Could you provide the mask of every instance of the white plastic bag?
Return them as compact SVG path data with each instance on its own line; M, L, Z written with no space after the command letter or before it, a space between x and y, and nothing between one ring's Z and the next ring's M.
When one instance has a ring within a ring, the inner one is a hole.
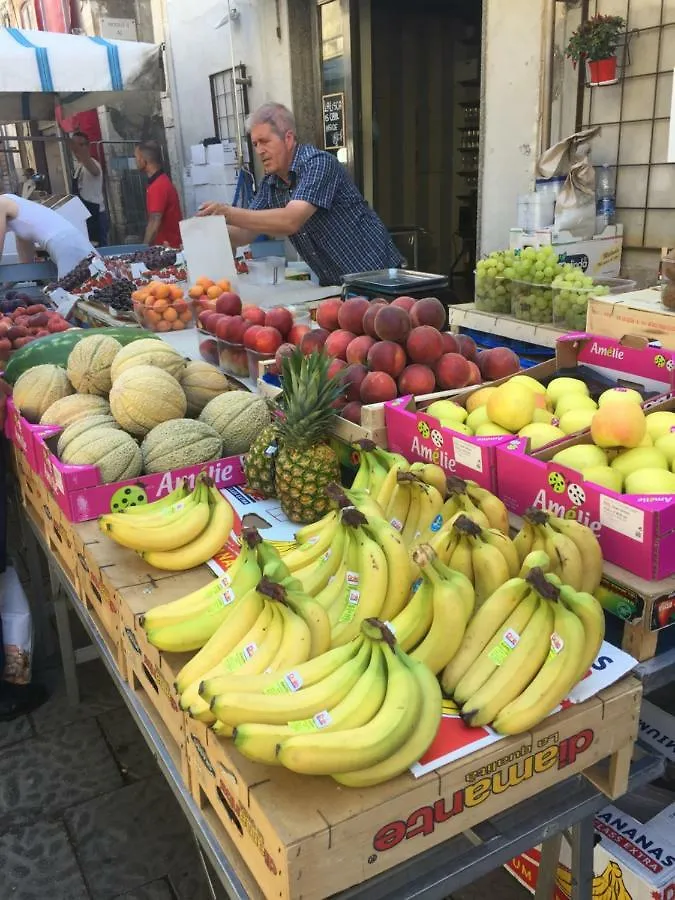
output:
M2 638L4 646L4 670L0 675L5 680L16 683L23 684L30 682L33 644L32 619L29 604L15 569L9 565L4 573L0 573L0 618L2 622Z
M541 178L551 178L558 175L566 175L566 181L556 199L554 227L558 231L568 231L579 238L591 238L595 233L596 200L595 193L595 171L589 160L590 142L601 130L599 125L574 134L545 151L540 157L537 164L537 176Z

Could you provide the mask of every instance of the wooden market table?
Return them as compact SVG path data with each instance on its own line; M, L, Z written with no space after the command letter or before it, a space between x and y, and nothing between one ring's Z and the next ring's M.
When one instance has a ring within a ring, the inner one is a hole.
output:
M412 900L419 897L440 900L542 842L542 872L536 897L545 900L552 895L560 843L567 831L572 846L573 900L592 900L593 816L609 802L581 773L558 783L452 838L336 895L341 900ZM20 506L19 512L31 573L39 573L39 552L45 555L53 585L58 636L70 702L78 703L77 658L70 635L69 609L76 613L89 636L93 650L101 658L178 801L195 836L214 898L219 897L205 861L209 862L216 880L232 899L245 900L264 896L230 837L209 805L201 809L182 773L182 762L175 752L171 735L146 696L125 678L116 649L88 609L54 547L52 539L45 537L42 525L28 507ZM633 790L661 776L665 760L646 753L631 764L627 786ZM181 576L167 576L165 584ZM91 649L83 657L91 658Z

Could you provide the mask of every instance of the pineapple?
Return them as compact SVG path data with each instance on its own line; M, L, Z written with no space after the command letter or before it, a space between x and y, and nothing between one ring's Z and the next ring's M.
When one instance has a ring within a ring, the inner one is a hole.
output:
M255 491L265 498L276 497L275 481L276 454L274 450L277 439L277 424L271 424L263 429L250 448L244 460L244 469L248 485Z
M290 520L302 524L317 521L332 508L324 488L331 482L340 481L340 468L337 456L326 440L328 430L337 411L333 404L344 391L340 374L329 378L327 373L332 360L324 353L313 353L306 357L298 350L282 360L284 418L277 424L280 446L276 459L276 491L283 510Z

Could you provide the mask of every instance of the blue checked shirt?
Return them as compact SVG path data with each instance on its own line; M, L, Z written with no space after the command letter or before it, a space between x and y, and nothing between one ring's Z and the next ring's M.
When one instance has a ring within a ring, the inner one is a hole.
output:
M249 209L258 210L284 207L292 200L303 200L316 207L316 211L304 224L301 230L289 238L299 255L317 275L322 285L340 284L346 274L401 266L402 258L380 218L368 205L335 156L310 145L298 144L289 170L290 184L286 183L275 174L264 176Z

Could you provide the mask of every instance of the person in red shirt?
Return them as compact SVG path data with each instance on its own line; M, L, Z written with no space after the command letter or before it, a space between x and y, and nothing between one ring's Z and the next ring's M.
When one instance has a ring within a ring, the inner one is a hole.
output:
M144 237L144 243L150 245L167 245L173 248L179 248L182 243L179 227L179 223L182 218L178 194L168 175L163 171L161 163L161 148L153 140L136 144L135 155L138 168L148 176L146 199L148 221Z

